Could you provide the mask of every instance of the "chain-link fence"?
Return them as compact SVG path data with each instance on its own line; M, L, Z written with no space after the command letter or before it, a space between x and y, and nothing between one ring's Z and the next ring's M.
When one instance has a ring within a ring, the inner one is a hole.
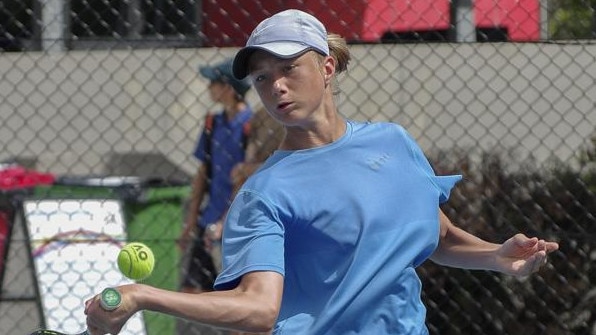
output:
M522 280L486 272L446 269L427 263L420 268L430 331L435 334L596 334L596 47L596 1L549 0L363 1L97 0L1 0L0 7L0 150L2 193L0 197L0 334L24 334L45 323L51 310L60 329L77 329L84 316L57 308L78 304L67 297L77 292L83 300L99 289L95 286L111 279L98 260L109 256L110 243L125 235L151 244L163 261L151 284L176 289L181 258L175 244L182 222L189 182L198 164L191 155L206 112L219 109L210 100L205 82L197 74L198 64L211 64L233 54L260 20L284 8L302 8L318 16L332 31L343 35L350 42L353 59L349 72L340 79L339 107L345 116L359 120L388 120L400 123L416 137L439 173L463 173L465 181L458 185L445 209L458 224L486 239L500 241L518 231L560 241L561 248L539 274ZM65 248L85 244L96 248L79 250L78 257L98 261L84 270L70 263L43 263L43 251L66 255ZM179 328L169 319L145 313L146 334L192 334L191 328ZM68 224L76 236L37 236L31 227L41 218L47 223ZM121 224L108 237L82 229L94 225ZM251 90L248 101L258 107L258 97ZM76 219L81 212L96 213L81 221ZM48 183L38 186L40 173ZM75 222L86 222L87 226L75 228ZM96 247L107 241L105 249Z

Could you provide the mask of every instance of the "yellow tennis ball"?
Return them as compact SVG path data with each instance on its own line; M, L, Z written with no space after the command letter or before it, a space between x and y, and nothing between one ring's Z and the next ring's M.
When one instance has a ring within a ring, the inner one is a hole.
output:
M130 279L135 280L142 280L150 276L153 270L155 261L154 255L151 249L143 243L135 242L131 242L123 247L119 252L117 260L118 267L123 274Z

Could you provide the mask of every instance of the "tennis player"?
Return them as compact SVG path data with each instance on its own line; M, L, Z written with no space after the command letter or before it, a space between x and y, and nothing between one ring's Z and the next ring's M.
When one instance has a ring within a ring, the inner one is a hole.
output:
M232 203L224 228L223 249L223 270L215 282L216 291L193 295L167 291L139 284L118 287L123 296L122 307L112 312L103 312L93 298L86 305L87 321L93 335L118 332L131 315L141 310L151 310L216 326L250 332L297 335L338 334L429 334L425 324L425 308L421 300L421 283L415 268L428 259L446 266L496 271L515 276L527 276L537 271L547 261L547 254L558 249L558 243L518 234L500 244L485 241L458 228L438 209L441 203L447 201L451 190L461 177L457 175L436 176L419 146L401 126L391 123L361 123L346 119L339 114L334 98L336 75L346 70L350 57L346 42L339 36L327 33L322 23L313 16L298 10L287 10L265 19L253 31L245 47L236 54L233 69L236 78L249 77L270 115L285 127L286 133L280 147L243 186Z

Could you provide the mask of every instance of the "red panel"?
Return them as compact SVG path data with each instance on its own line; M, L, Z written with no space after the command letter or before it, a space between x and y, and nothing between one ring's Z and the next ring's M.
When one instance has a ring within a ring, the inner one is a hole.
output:
M204 39L204 46L213 46L217 47L234 46L243 46L248 38L249 34L259 22L271 14L277 12L276 10L271 11L271 1L265 1L259 2L236 0L204 0L202 3L203 14L202 31Z
M539 0L476 0L474 3L474 12L476 25L481 28L485 28L502 27L507 29L511 41L527 41L538 40L540 37L540 7Z
M348 2L335 0L335 1L306 0L302 1L298 0L294 3L303 3L302 7L295 7L306 11L317 17L326 27L329 32L336 33L351 41L358 41L362 40L366 27L367 23L363 17L367 9L367 1L359 0L352 0Z
M349 0L281 0L275 1L215 0L204 0L203 5L203 27L202 31L205 36L205 46L243 46L250 33L261 20L284 9L294 8L303 10L317 16L326 26L330 32L338 33L350 41L377 42L386 31L399 32L441 30L448 30L451 24L450 11L451 2L447 0ZM540 9L539 0L474 0L474 14L477 27L484 28L502 27L507 29L510 39L515 41L538 40L540 36Z
M365 40L378 40L384 32L388 31L401 32L416 31L445 30L449 28L450 24L450 2L447 0L427 1L421 0L411 0L387 1L375 0L370 2L364 16L366 23L365 28L362 34Z

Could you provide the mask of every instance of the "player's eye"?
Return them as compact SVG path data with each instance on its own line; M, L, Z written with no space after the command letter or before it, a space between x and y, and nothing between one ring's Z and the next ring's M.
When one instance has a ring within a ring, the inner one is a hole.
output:
M289 73L296 68L296 65L294 64L290 64L283 67L284 74L285 73Z
M254 73L250 75L250 77L253 83L263 82L261 81L265 80L265 76L262 74Z
M264 75L260 75L256 77L256 81L258 82L262 82L266 80L267 77Z

